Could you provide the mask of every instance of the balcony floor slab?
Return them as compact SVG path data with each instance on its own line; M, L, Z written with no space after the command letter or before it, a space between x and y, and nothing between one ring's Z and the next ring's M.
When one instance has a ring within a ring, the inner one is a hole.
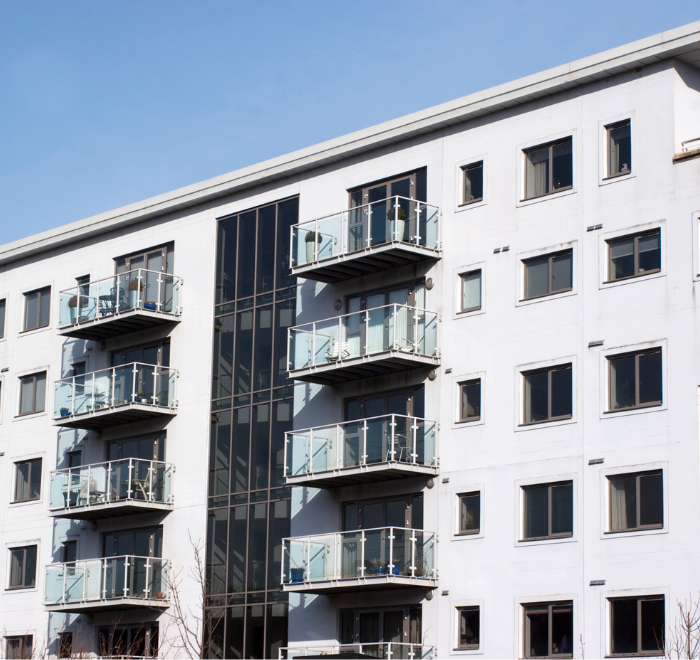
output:
M285 477L286 485L308 486L319 488L333 488L354 485L359 485L420 476L436 476L440 469L436 466L415 465L396 461L390 461L360 466L331 470L309 474L290 476Z
M132 598L127 597L121 598L53 604L45 603L44 606L46 611L55 612L80 613L92 613L131 610L137 609L166 610L169 606L169 602L161 599L154 599Z
M54 518L81 520L87 521L111 518L142 513L159 512L169 512L173 509L173 504L157 503L135 500L127 500L125 501L106 503L98 503L80 507L77 506L68 508L50 510L49 515Z
M332 579L320 581L282 584L283 592L292 592L318 594L354 593L384 589L409 589L422 588L435 589L438 585L437 579L429 578L414 578L409 576L391 575L383 575L360 578L348 579Z
M94 430L164 416L173 416L178 412L173 408L159 407L141 403L130 403L119 406L102 408L95 411L73 416L55 418L53 424L57 426L90 430Z
M76 324L59 328L58 334L62 336L99 341L167 324L178 323L181 318L173 314L141 309L137 309L117 314L112 314L89 320L79 321Z

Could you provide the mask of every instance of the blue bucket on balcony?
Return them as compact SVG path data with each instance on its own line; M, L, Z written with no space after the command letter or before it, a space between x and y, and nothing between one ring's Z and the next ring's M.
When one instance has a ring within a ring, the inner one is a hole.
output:
M61 408L60 411L60 417L68 417L70 413L69 409L67 408Z
M147 310L156 311L157 307L156 303L155 302L147 301L148 302L144 302L143 307Z
M291 568L290 571L291 583L303 583L304 568Z
M391 570L391 574L394 575L398 576L400 573L400 566L401 562L399 561L395 561Z

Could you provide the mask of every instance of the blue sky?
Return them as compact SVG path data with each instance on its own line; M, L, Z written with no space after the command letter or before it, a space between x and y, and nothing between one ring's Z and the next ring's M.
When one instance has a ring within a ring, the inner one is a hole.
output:
M225 0L0 0L0 244L121 206L585 56L700 19L699 0L585 2L474 0Z

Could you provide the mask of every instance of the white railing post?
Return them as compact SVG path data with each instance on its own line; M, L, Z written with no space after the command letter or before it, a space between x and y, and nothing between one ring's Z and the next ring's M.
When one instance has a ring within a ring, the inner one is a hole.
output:
M340 229L341 233L341 254L347 254L348 250L348 237L347 235L349 231L349 211L345 211L341 213L341 225Z
M369 330L369 310L364 310L365 332L365 336L364 355L369 355L369 343L370 339Z
M75 415L75 392L76 388L75 377L72 377L71 382L71 415ZM93 382L94 380L94 373L93 375ZM93 393L94 391L94 385L93 387Z
M395 429L396 425L395 420L395 416L393 413L390 418L390 423L389 421L390 429L390 451L391 461L396 461L395 450Z
M418 464L417 445L417 437L418 421L416 417L413 417L411 430L412 430L412 451L411 455L413 464ZM422 463L425 464L425 456ZM425 431L425 422L424 424L424 433Z
M111 371L111 376L110 378L111 382L110 387L111 385L111 395L108 404L109 407L115 405L116 377L116 368L112 366ZM93 391L94 393L94 386Z
M363 419L362 434L362 443L361 464L366 465L368 456L367 455L367 430L368 428L366 419Z
M399 208L398 206L399 202L399 198L400 197L396 196L392 198L394 205L394 210L393 235L393 240L398 242L398 228Z
M308 456L307 471L306 469L307 474L313 474L314 452L314 431L312 427L309 431L309 444L307 456Z
M107 563L108 559L104 558L102 561L102 599L105 600L106 598L107 581L106 577L107 567Z
M415 530L411 529L411 577L416 577L415 573L416 569L416 541Z
M344 341L343 324L343 320L344 316L340 315L338 318L338 361L342 361L344 359L343 352L343 348L342 348Z
M157 306L157 310L159 313L162 311L161 307L162 307L161 303L162 289L162 273L159 273L157 280L157 300L156 302Z
M287 352L288 370L294 368L294 364L292 361L291 342L292 332L293 328L289 328L287 334Z
M319 248L318 250L320 236L318 224L318 219L316 219L314 223L315 234L314 237L314 253L315 257L314 261L318 262L319 258Z
M107 502L112 502L112 492L111 488L112 480L112 462L108 460L107 465L106 478L105 489L106 487L105 500Z
M419 201L415 201L416 213L416 232L414 237L416 245L420 245L420 219L422 211L421 204Z
M389 534L389 562L387 562L387 567L389 570L389 575L393 575L394 561L394 548L393 544L394 538L394 528L390 526L388 530Z
M88 474L86 494L87 495L86 500L86 505L90 506L91 500L91 483L92 479L91 472L91 465L88 465Z
M413 308L414 320L414 329L413 340L412 344L414 353L419 353L419 343L420 343L418 331L418 323L419 317L417 308Z
M314 321L312 324L312 345L311 366L315 366L316 362L316 324Z
M66 601L66 579L68 570L68 566L69 565L65 564L63 565L62 594L61 600L64 604Z
M159 367L156 365L154 365L153 370L153 387L151 399L151 405L158 405L158 389L157 385L158 377L158 371Z
M336 424L336 441L335 458L334 465L336 469L343 467L344 461L341 460L345 452L341 452L341 441L344 447L345 441L344 434L341 428L342 424Z
M114 280L115 287L114 285L115 297L115 313L119 315L120 309L120 275L118 274L114 276Z
M136 309L143 309L143 302L141 299L141 295L143 284L143 280L142 269L137 269L137 302Z
M334 579L341 579L340 564L340 560L342 540L342 534L336 534L334 538L334 546L335 544L334 553Z
M366 237L367 248L371 247L372 223L372 216L373 214L372 209L372 205L368 203L367 205L367 213L368 217L367 228L367 239Z
M132 499L132 484L133 462L133 458L128 458L128 466L127 489L127 499Z
M135 361L132 365L132 380L131 395L131 399L132 405L135 401L136 391L136 382L137 364Z
M397 350L398 348L397 334L398 322L398 312L397 314L398 307L396 303L393 306L393 310L389 313L393 313L393 339L392 346L393 350Z
M149 479L148 500L150 502L155 502L154 483L154 474L155 470L153 461L150 460L148 470Z
M130 592L129 583L129 578L134 576L129 576L129 555L124 556L124 582L123 589L124 597L129 597L129 590Z
M146 559L146 570L145 583L144 596L147 601L149 599L150 589L150 583L151 563L151 559L150 557Z

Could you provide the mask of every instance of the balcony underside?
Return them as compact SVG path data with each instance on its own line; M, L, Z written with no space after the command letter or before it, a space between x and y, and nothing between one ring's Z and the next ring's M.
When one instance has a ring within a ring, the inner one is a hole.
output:
M146 329L179 322L180 318L170 313L163 313L150 310L138 309L116 314L107 315L94 319L86 319L75 324L59 329L58 334L69 337L98 341Z
M292 274L304 278L329 283L333 283L367 275L403 266L440 258L440 253L434 249L398 242L394 242L343 255L339 255L322 261L292 268Z
M95 520L112 518L142 513L157 512L168 512L172 510L172 505L161 503L154 503L136 500L127 500L127 501L107 503L95 503L88 506L78 507L78 506L62 509L57 509L50 511L49 515L54 518L59 518L81 520Z
M427 578L414 578L407 576L385 575L361 578L329 580L320 581L283 584L283 591L316 594L333 594L372 591L382 589L396 589L427 588L432 589L437 588L437 579Z
M289 372L289 377L294 380L316 383L323 385L333 385L349 381L386 375L418 368L430 368L439 365L439 358L418 355L397 350L392 350L361 357L331 362Z
M128 403L121 406L113 407L107 407L91 412L78 415L57 418L53 421L55 426L93 430L165 416L172 416L176 414L176 409L153 406L141 403Z
M126 597L110 599L67 603L45 604L45 610L52 612L81 613L93 613L142 609L151 609L164 610L169 607L169 603L162 599L144 599Z
M309 474L290 476L285 477L285 483L289 485L306 486L317 488L331 488L380 482L419 476L434 476L438 474L438 468L434 466L414 465L395 461L391 461L354 467L331 470Z

